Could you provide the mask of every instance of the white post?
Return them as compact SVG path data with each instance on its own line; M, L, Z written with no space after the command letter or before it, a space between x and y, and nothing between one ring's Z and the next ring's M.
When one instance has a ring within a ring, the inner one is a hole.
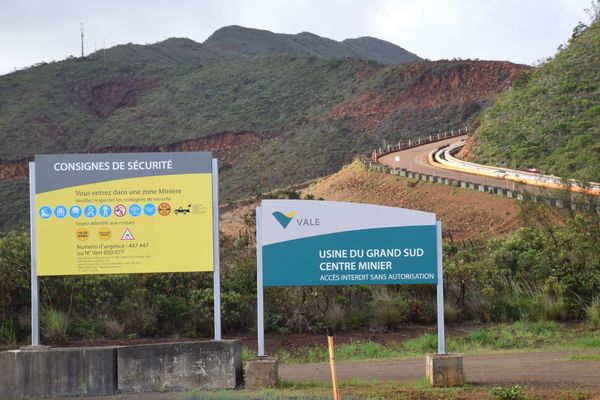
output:
M35 177L35 162L29 162L29 177L30 199L30 232L31 270L31 346L40 346L39 306L39 292L37 270L37 258L36 235L36 211L35 196L36 192Z
M442 234L441 221L437 221L436 224L437 257L437 272L438 276L437 291L437 311L438 333L438 354L446 354L445 347L445 337L444 314L444 303L443 280L442 253Z
M221 302L220 279L220 254L219 231L219 226L218 175L218 162L216 158L212 158L212 181L213 228L213 253L214 269L213 273L214 283L214 340L221 340Z
M263 281L262 233L262 210L259 206L256 210L256 236L257 272L257 321L258 343L258 357L265 357L264 340L264 304Z

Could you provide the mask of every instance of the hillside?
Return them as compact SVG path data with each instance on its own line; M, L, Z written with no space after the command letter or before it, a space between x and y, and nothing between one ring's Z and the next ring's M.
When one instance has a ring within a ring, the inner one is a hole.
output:
M269 56L249 58L212 50L182 39L172 39L149 46L123 45L89 57L46 64L0 77L0 231L24 224L27 220L27 162L37 153L168 151L212 150L219 159L222 203L226 203L259 192L296 183L335 172L357 154L368 152L383 142L431 134L464 126L498 93L505 91L527 67L504 62L464 61L421 62L389 66L355 59L325 59L314 57Z
M307 32L303 32L295 35L274 33L269 31L235 26L227 26L216 31L204 42L206 46L247 56L258 56L278 54L296 56L309 55L321 58L352 58L376 61L383 64L397 64L422 60L418 56L394 44L376 38L366 37L345 40L341 42L326 38Z
M361 163L357 161L345 167L337 173L310 186L305 192L326 200L368 203L426 211L435 213L444 223L443 229L445 237L455 240L464 240L487 239L501 236L511 233L522 225L519 216L519 202L512 199L502 198L484 193L413 180L367 170Z
M520 168L534 166L544 172L564 177L600 182L600 21L596 20L590 27L574 35L566 47L542 66L522 76L515 82L514 90L498 97L494 105L483 113L480 127L464 155L477 162Z
M332 175L319 179L302 191L303 196L309 195L326 200L365 203L406 208L437 213L439 219L444 221L444 237L459 241L464 241L502 237L518 229L522 224L519 214L520 205L518 201L469 190L418 181L378 172L368 171L360 161L354 161ZM225 234L232 235L248 228L244 224L246 215L254 211L256 204L249 204L222 211L220 228Z

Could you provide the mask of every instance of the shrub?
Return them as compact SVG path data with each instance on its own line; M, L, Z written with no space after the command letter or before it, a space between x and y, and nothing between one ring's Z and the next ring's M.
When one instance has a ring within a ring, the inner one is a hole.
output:
M373 302L375 322L378 326L382 326L388 329L392 329L397 328L400 324L408 319L410 310L409 302L403 297L392 293L385 288L380 288L375 292Z
M330 327L335 330L341 330L346 328L346 322L344 308L340 304L336 303L332 303L327 309L325 314L325 318L326 324Z
M104 326L104 331L107 337L114 339L121 338L123 337L125 332L124 325L119 321L112 319L104 321L103 328Z
M405 341L403 345L406 350L410 352L420 354L437 351L438 341L437 335L426 333L419 337Z
M600 328L600 297L595 297L589 305L585 306L585 312L587 321L595 328Z
M469 334L468 340L472 343L481 346L485 346L490 345L494 342L494 338L492 333L488 331L480 330L475 330Z
M527 396L522 387L518 385L511 388L498 387L491 388L490 394L496 399L503 400L526 400Z
M67 339L67 332L69 327L69 323L67 315L61 311L57 311L51 308L43 312L41 318L41 323L42 333L45 338L51 341L61 341Z
M16 345L17 341L16 334L11 320L5 320L0 322L0 344Z

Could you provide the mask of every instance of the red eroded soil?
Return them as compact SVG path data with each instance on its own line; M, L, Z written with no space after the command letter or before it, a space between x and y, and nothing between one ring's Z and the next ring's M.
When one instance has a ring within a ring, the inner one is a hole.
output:
M400 65L393 67L382 86L381 93L371 88L358 94L344 103L334 108L328 115L333 119L350 119L354 127L368 130L376 127L392 114L403 110L409 113L428 108L448 108L474 101L489 104L495 95L509 89L517 76L527 69L527 66L497 61L441 61L437 62L415 63ZM357 76L364 78L371 76L372 70L366 69Z
M465 240L501 236L516 230L520 225L518 201L471 190L456 188L443 185L411 180L407 178L376 172L367 171L358 161L322 180L310 187L307 192L318 198L322 197L326 200L345 201L367 203L421 210L436 213L443 224L444 235L455 240Z

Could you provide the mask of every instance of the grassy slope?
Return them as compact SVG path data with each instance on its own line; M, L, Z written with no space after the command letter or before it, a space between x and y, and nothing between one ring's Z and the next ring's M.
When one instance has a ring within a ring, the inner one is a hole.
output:
M242 61L225 65L216 64L178 74L142 99L135 107L121 109L110 117L97 131L87 146L88 150L114 145L128 146L151 145L161 145L199 137L217 132L234 131L280 132L304 121L322 118L329 109L349 94L356 68L352 64L336 60L325 61L314 58L301 58L291 59L278 57L260 59L252 62Z
M487 82L483 91L476 91L471 101L437 104L426 99L438 97L436 91L450 92L449 82L461 76L460 69L475 70L482 74L490 74L483 63L471 62L454 63L448 62L407 64L387 67L368 61L281 56L257 58L237 57L181 39L171 39L151 46L123 45L86 58L46 64L0 77L0 161L22 160L43 153L97 152L107 148L128 149L155 148L222 132L252 132L269 140L244 151L239 160L223 169L221 176L221 202L242 198L254 191L264 191L333 173L359 153L365 153L381 143L453 129L470 121L484 102L499 88ZM26 180L1 182L8 189L0 191L0 202L4 204L26 204ZM0 211L2 231L28 222L22 215L8 215L9 210ZM359 107L363 97L369 100L366 110L345 116L332 116L332 109ZM421 96L419 106L406 106L406 102L415 93ZM472 81L465 79L461 87L466 91L471 90Z
M570 40L568 47L560 52L543 66L521 77L514 85L514 90L499 97L493 107L489 108L483 115L472 156L475 161L515 167L535 166L546 172L565 177L570 177L600 182L600 21L596 21L580 35Z

